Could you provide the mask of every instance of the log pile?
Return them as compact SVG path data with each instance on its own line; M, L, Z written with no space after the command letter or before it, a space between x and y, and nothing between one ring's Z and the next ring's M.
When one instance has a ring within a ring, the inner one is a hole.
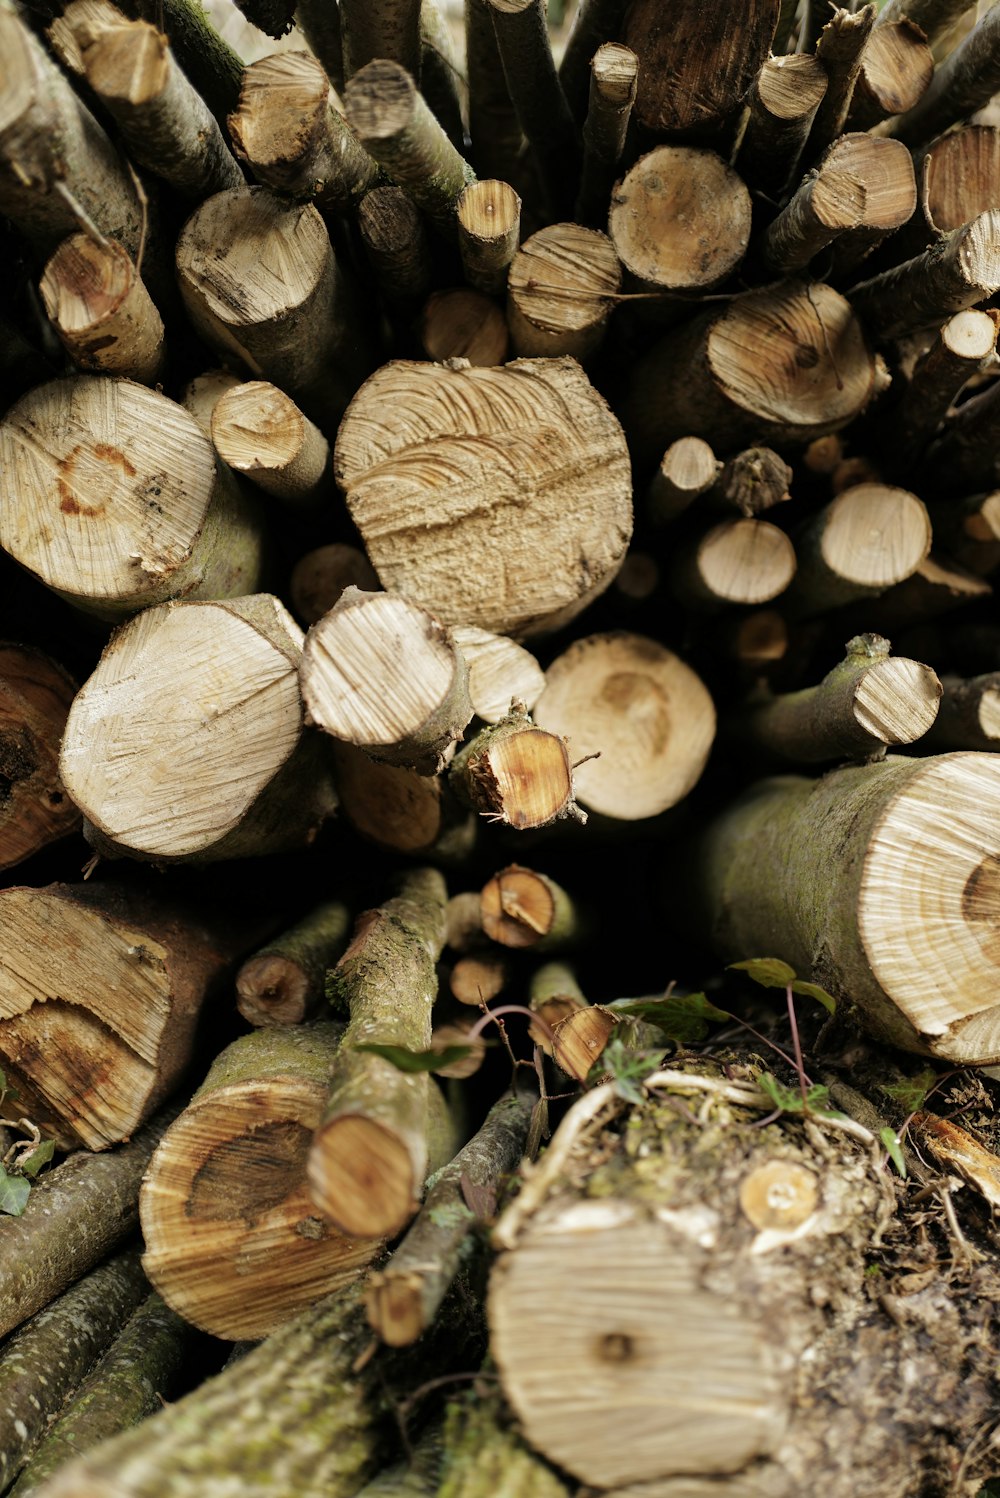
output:
M252 1497L631 1498L975 1498L1000 1483L1000 1254L990 1214L1000 1203L1000 634L992 592L1000 569L1000 132L988 107L1000 84L1000 7L931 0L825 6L812 0L576 0L239 0L256 40L249 65L191 0L0 0L0 512L0 1498L195 1498L240 1487Z

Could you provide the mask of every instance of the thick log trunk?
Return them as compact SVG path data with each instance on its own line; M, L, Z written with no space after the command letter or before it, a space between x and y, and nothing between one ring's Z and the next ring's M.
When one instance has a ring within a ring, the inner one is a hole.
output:
M0 869L10 868L52 842L70 834L79 824L80 812L66 794L58 772L59 748L76 685L62 667L32 647L0 642Z
M793 581L797 566L794 547L785 532L770 522L754 518L723 520L679 547L674 554L670 572L671 590L678 601L694 611L713 611L732 605L753 606L768 602L785 592Z
M859 484L845 490L809 520L796 533L798 571L789 602L797 615L813 615L852 601L877 595L910 577L929 554L932 537L929 516L923 503L909 491L882 484Z

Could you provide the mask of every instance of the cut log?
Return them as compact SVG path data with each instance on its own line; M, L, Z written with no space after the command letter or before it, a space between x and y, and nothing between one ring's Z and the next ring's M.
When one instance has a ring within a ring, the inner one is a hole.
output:
M581 0L574 13L572 25L559 66L559 80L572 113L578 125L583 128L587 116L593 58L600 47L619 36L627 8L627 0Z
M890 1043L955 1062L991 1064L1000 1056L1000 1010L996 1003L996 970L1000 957L988 913L1000 850L995 811L1000 801L1000 758L991 754L966 753L907 760L891 756L880 764L837 770L816 783L789 777L763 782L716 819L701 838L695 862L684 865L703 910L704 928L720 954L732 958L765 951L785 960L855 1010L864 1024Z
M508 269L520 242L520 198L507 182L496 180L483 180L469 184L463 191L457 203L458 242L464 275L470 286L490 295L497 295L506 289Z
M176 251L177 276L185 305L197 332L214 349L245 366L254 377L271 380L296 401L324 430L330 430L373 362L372 343L351 288L336 264L327 231L315 206L285 203L264 187L215 194L195 211L181 232Z
M753 518L790 499L790 486L792 479L792 468L776 453L768 447L751 447L727 460L710 492L711 502L740 512L744 517Z
M797 563L795 548L785 532L768 521L752 518L723 520L675 551L670 574L671 588L676 598L692 610L712 611L731 605L753 606L768 602L785 592L795 577Z
M636 288L652 292L708 292L723 283L740 263L746 251L751 228L751 202L749 192L735 172L713 151L684 146L661 146L641 157L614 189L609 216L609 232L617 254Z
M788 602L798 615L816 614L851 601L876 595L911 576L930 551L932 527L924 504L909 491L881 484L861 484L844 490L831 504L823 508L796 533L798 571Z
M211 438L218 454L227 465L294 511L314 513L324 500L334 501L330 447L325 437L284 392L264 380L239 384L222 393L215 403L211 418Z
M125 18L121 9L109 0L70 0L45 29L45 34L51 48L64 70L78 80L85 76L83 50L105 32L121 25Z
M361 1243L342 1237L317 1215L306 1184L306 1161L330 1088L341 1027L330 1023L260 1029L235 1041L218 1056L198 1092L164 1136L148 1167L140 1197L145 1273L165 1301L194 1325L226 1340L260 1340L325 1295L345 1286L368 1264L379 1245L371 1240Z
M578 762L599 752L600 758L589 758L574 771L577 796L590 811L629 821L654 816L676 804L691 790L703 771L715 734L715 710L701 679L674 654L653 640L620 631L578 640L547 669L545 690L536 705L536 723L568 739L572 758Z
M169 862L254 856L308 845L337 804L322 737L306 732L298 679L302 633L277 598L261 594L224 603L174 603L147 610L117 632L74 703L63 744L61 770L68 791L84 812L92 845L109 854Z
M256 179L276 191L303 200L313 200L324 210L343 214L357 208L367 192L382 180L381 169L362 147L332 102L329 80L319 60L303 52L285 51L261 58L244 71L238 108L229 120L230 135L238 155L249 164Z
M135 1309L95 1369L81 1383L32 1454L10 1494L10 1498L32 1498L61 1466L107 1439L139 1424L143 1419L158 1412L181 1385L195 1335L193 1329L162 1302L159 1297L152 1293ZM107 1270L99 1270L95 1285L86 1284L87 1292L108 1295ZM125 1307L113 1296L108 1311L121 1314Z
M462 953L477 952L489 943L483 931L480 894L476 891L465 891L449 898L446 908L446 928L445 945L452 951Z
M916 105L929 86L934 70L934 57L922 29L906 18L897 22L877 24L865 46L847 123L851 130L867 130L889 117L906 113Z
M357 72L374 59L388 59L406 69L415 79L419 80L421 55L420 46L420 0L379 0L376 5L369 0L339 0L340 23L344 58L344 81L350 81Z
M486 952L461 957L453 964L449 977L449 986L453 997L460 1003L476 1008L480 1008L498 996L507 985L511 977L511 967L504 955Z
M1000 164L1000 128L983 126L968 126L951 133L932 143L923 155L919 166L920 186L918 213L913 225L921 230L921 242L913 248L919 249L988 211L996 205L995 183Z
M630 49L614 42L605 42L595 53L592 60L588 109L583 132L584 151L580 184L574 215L580 223L596 226L605 222L612 189L625 148L625 142L637 91L638 59Z
M991 8L937 69L930 85L917 104L905 114L889 121L885 128L912 148L941 134L957 123L964 122L987 104L1000 87L1000 15Z
M804 444L844 426L864 408L877 386L877 369L860 324L848 303L826 284L789 282L774 290L763 290L734 300L723 310L710 312L666 336L636 366L618 407L638 466L652 465L670 442L681 436L696 435L709 440L717 451L729 451L755 441L778 447L788 442Z
M446 890L440 874L424 868L407 874L400 883L401 894L359 918L352 942L330 978L332 990L350 1009L330 1094L310 1150L307 1169L311 1198L320 1212L344 1232L366 1240L396 1234L416 1212L425 1176L451 1158L453 1150L441 1095L425 1073L403 1073L382 1056L357 1049L362 1045L388 1043L420 1052L431 1047L431 1010L437 991L435 965L444 943Z
M930 507L935 539L958 564L978 576L987 576L1000 566L1000 492L992 491L955 502L943 501Z
M538 1025L533 1022L529 1028L530 1039L548 1056L554 1055L553 1033L564 1020L589 1005L572 966L560 961L554 961L543 964L532 974L529 985L528 1005L544 1024Z
M430 1179L426 1197L420 1213L385 1268L371 1275L364 1295L369 1322L382 1341L396 1347L412 1344L432 1323L448 1289L471 1247L470 1238L479 1220L492 1215L498 1195L520 1162L537 1096L529 1089L495 1102L481 1128L451 1162ZM470 1199L483 1203L474 1211Z
M47 262L40 283L41 296L49 319L73 363L80 369L130 378L146 385L156 385L162 376L165 360L163 322L133 262L121 245L111 239L98 242L84 233L66 239Z
M807 145L807 155L815 157L829 147L844 130L862 65L864 55L876 18L876 5L868 3L855 12L835 6L833 16L823 28L817 41L815 51L828 76L828 87L817 111Z
M369 593L379 588L378 578L363 552L356 547L341 543L332 543L304 554L293 567L289 583L289 594L294 612L307 628L316 622L335 606L346 588L353 586Z
M475 814L458 805L442 778L422 775L413 770L376 761L365 752L345 743L333 742L333 754L341 813L365 839L391 851L447 863L461 863L472 850L477 832Z
M924 746L932 753L967 750L998 752L1000 748L1000 673L991 672L968 679L947 675L942 678L943 695L937 719L929 732Z
M553 880L543 873L513 863L494 875L483 888L480 895L482 927L488 937L502 946L517 949L530 948L540 953L563 947L580 935L581 918L571 897Z
M574 799L574 778L565 739L534 725L522 702L512 701L507 715L475 736L458 751L449 769L449 781L461 799L490 820L520 831L543 827L567 817L583 822L586 818Z
M827 91L828 76L820 60L807 52L770 57L762 67L749 101L749 115L736 162L740 174L748 183L776 199L780 197L797 170L818 109Z
M431 775L443 767L446 754L459 739L473 715L466 662L449 631L426 610L398 595L386 593L366 594L349 587L333 609L311 628L306 639L302 665L302 692L311 721L336 738L364 749L375 758Z
M223 597L250 592L258 585L263 539L259 514L219 474L211 444L182 407L137 383L88 376L56 381L36 388L9 410L0 425L0 542L20 563L68 601L113 621L170 597Z
M671 444L661 460L647 491L646 504L649 519L656 525L668 523L684 512L698 496L710 489L718 477L721 466L709 444L700 437L680 437Z
M206 436L211 439L211 418L214 407L221 395L241 383L237 376L221 369L214 369L195 377L183 389L180 396L180 403L193 417Z
M879 340L897 338L942 322L952 314L981 303L1000 288L1000 212L991 210L946 235L924 253L853 287L848 298L865 325Z
M335 964L346 947L350 923L348 909L338 901L328 901L313 908L298 922L244 961L236 977L237 1007L245 1020L255 1026L297 1025L314 1018L321 1018L326 1007L325 982L327 969Z
M866 599L863 606L865 628L870 624L884 634L905 629L967 604L988 598L992 590L987 582L942 555L929 554L908 578L890 588L878 597Z
M908 385L895 406L881 418L874 432L879 449L890 471L904 473L913 467L964 385L979 371L993 364L1000 316L995 312L970 309L953 315L940 329L931 345L917 360Z
M665 15L658 0L637 0L627 8L622 40L639 58L638 92L635 109L636 120L649 131L678 135L716 131L743 103L768 56L778 17L778 0L726 0L707 11L699 0L684 0Z
M19 1471L65 1399L70 1396L113 1339L122 1322L134 1311L148 1289L136 1253L131 1251L96 1269L20 1330L0 1351L0 1483L6 1487Z
M943 687L932 669L907 658L890 658L890 643L881 636L869 634L855 637L847 643L845 659L832 669L817 686L764 699L729 717L725 727L736 743L773 758L792 763L818 763L841 758L869 761L884 756L887 747L910 743L923 738L934 725Z
M946 424L940 436L931 445L921 470L924 480L932 488L947 494L995 486L1000 478L1000 451L997 444L997 434L1000 429L1000 381L992 380L982 391L963 402Z
M544 687L545 681L544 673L533 655L510 639L471 627L459 627L453 631L455 640L466 659L469 671L469 693L476 716L490 724L498 723L510 710L512 701L517 700L530 712Z
M879 26L900 21L904 18L922 29L930 43L935 43L969 8L968 0L888 0L880 11L877 22Z
M244 177L210 109L175 60L166 36L142 19L103 30L82 51L86 82L113 119L132 160L166 182L185 198L197 202L219 191L244 187Z
M503 313L494 300L483 292L464 286L433 293L424 306L420 320L420 339L427 356L436 361L465 360L470 366L485 367L503 364L508 352L508 328Z
M383 367L361 390L341 426L335 450L335 473L382 584L425 606L448 624L472 625L516 637L563 626L609 585L623 558L631 531L631 488L628 450L618 423L574 360L518 360L503 368L449 370L439 366L399 361ZM390 427L383 418L387 408L395 413Z
M569 355L583 362L594 354L602 342L621 286L621 266L612 242L604 233L569 223L550 224L527 239L513 258L508 275L507 318L515 354L534 357Z
M102 1154L79 1152L39 1178L32 1188L23 1216L3 1219L4 1256L0 1268L0 1335L4 1336L41 1310L131 1236L138 1228L138 1196L141 1179L154 1149L175 1112L174 1108L135 1133L128 1143Z
M474 171L453 146L416 87L411 74L392 60L378 59L368 63L350 78L345 92L344 103L348 122L367 151L380 165L392 181L399 185L443 232L454 235L456 204L464 188L474 180Z
M192 1060L198 1013L248 939L224 928L218 918L197 919L181 905L152 899L140 890L105 884L55 885L42 889L12 887L0 892L6 947L0 970L0 1064L22 1097L5 1108L26 1112L64 1147L99 1149L126 1138L170 1095Z
M80 813L66 793L58 773L59 748L69 710L77 687L65 670L40 651L12 643L0 642L0 869L10 868L49 844L73 832L80 825Z
M555 67L546 24L546 10L543 0L484 0L492 18L500 60L513 108L536 165L548 219L567 217L572 210L581 159L579 136Z

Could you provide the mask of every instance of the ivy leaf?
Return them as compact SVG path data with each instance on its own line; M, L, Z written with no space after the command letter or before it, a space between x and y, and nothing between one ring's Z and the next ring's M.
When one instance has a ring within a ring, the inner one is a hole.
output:
M658 998L620 999L605 1006L615 1014L652 1023L668 1038L681 1043L702 1040L707 1035L709 1023L718 1023L731 1019L730 1015L711 1004L702 993L679 995L671 993Z
M730 970L745 971L753 981L766 988L785 988L796 982L797 976L794 970L786 963L780 959L763 957L743 960L729 965Z
M22 1176L9 1175L4 1168L0 1165L0 1212L13 1216L21 1216L24 1212L31 1189L31 1182Z
M832 1016L836 1011L836 1000L819 985L801 980L796 980L791 986L793 994L800 995L812 998L821 1004Z
M769 1071L758 1075L757 1081L761 1089L782 1112L802 1113L805 1106L809 1111L830 1116L837 1116L836 1111L828 1108L829 1088L815 1083L806 1090L805 1104L800 1090L784 1086Z
M355 1051L378 1055L404 1073L414 1073L431 1072L465 1059L473 1053L474 1047L467 1045L451 1045L438 1050L413 1051L405 1047L389 1044L363 1043L355 1046Z
M41 1169L52 1160L55 1152L55 1139L45 1139L24 1159L20 1163L19 1170L22 1175L32 1178L36 1177Z
M882 1089L886 1094L898 1102L906 1114L914 1113L920 1110L938 1079L937 1074L932 1067L927 1066L914 1076L905 1078L895 1083L883 1084Z
M616 1035L609 1043L602 1055L594 1065L587 1081L598 1081L610 1074L613 1089L618 1096L629 1103L640 1104L645 1100L640 1083L648 1076L659 1069L666 1055L665 1051L637 1051L627 1045Z
M880 1138L892 1162L901 1178L906 1178L907 1170L898 1135L891 1127L885 1127L880 1130Z

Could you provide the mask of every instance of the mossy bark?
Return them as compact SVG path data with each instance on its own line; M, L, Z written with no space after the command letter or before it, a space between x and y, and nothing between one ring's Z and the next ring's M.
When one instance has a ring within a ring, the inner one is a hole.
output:
M571 1490L521 1437L494 1385L487 1392L481 1390L471 1397L453 1402L448 1408L443 1438L441 1477L435 1498L567 1498Z

